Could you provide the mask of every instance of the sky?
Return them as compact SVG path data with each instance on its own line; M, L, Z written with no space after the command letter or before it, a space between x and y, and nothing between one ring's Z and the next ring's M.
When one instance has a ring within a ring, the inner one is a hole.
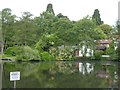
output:
M47 4L51 3L52 5L53 3L53 8L56 16L59 13L61 13L66 16L68 16L69 19L72 20L76 21L79 20L88 15L91 16L93 15L95 9L99 9L102 21L104 21L105 24L114 25L115 25L118 18L118 3L120 0L0 0L0 10L4 9L5 8L9 8L11 9L13 14L17 15L19 18L22 14L22 12L29 12L33 14L35 16L39 16L40 14L41 13L46 10Z

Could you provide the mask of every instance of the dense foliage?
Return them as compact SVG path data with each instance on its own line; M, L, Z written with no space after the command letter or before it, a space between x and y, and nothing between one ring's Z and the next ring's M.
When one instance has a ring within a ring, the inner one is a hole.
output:
M113 28L109 25L107 24L103 24L103 21L101 21L100 14L98 9L95 9L94 13L92 17L88 16L85 17L77 21L70 21L68 17L63 15L60 13L57 15L55 15L52 4L48 4L47 9L37 17L33 17L33 15L29 12L24 12L22 16L23 17L16 17L18 16L12 14L12 10L8 8L3 9L2 12L2 29L4 44L4 50L5 54L8 54L12 56L14 56L22 49L16 49L16 46L21 47L25 50L21 52L23 53L24 52L26 56L27 57L21 56L24 54L19 54L17 57L21 59L39 59L38 52L42 59L50 59L54 58L55 59L60 58L65 59L69 59L69 56L68 57L68 58L64 58L60 57L61 52L58 50L58 46L60 46L64 45L65 47L70 46L76 46L80 48L84 45L88 48L95 49L95 44L94 40L107 39L112 39L111 32L113 32ZM67 53L69 54L70 50L67 50ZM55 51L52 51L53 47ZM36 57L32 56L35 55ZM85 54L87 52L86 50ZM36 50L37 48L37 52Z

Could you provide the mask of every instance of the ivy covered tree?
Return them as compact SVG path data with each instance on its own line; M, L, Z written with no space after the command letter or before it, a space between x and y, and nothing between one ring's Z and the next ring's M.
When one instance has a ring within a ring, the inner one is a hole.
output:
M103 20L102 22L101 19L100 14L98 9L95 9L94 14L92 16L93 21L97 24L95 25L99 25L103 24Z
M55 15L53 8L53 5L52 4L48 4L47 7L46 12L51 13L49 14Z

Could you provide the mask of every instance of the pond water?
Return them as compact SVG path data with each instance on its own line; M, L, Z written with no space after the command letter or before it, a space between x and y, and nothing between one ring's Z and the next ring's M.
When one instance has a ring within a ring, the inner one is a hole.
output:
M28 62L23 62L19 63L15 62L5 62L3 66L3 76L2 78L3 88L13 88L13 81L10 81L10 72L16 71L20 71L20 76L21 74L20 80L16 82L16 87L19 88L118 88L118 64L117 62L103 61L64 61L47 61L45 62L37 62L32 63Z

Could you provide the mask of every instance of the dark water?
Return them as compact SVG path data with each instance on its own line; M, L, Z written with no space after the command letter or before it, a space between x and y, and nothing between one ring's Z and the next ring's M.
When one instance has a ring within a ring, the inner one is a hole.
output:
M20 71L21 76L19 81L17 81L16 87L19 88L118 88L118 63L116 62L96 61L57 61L52 61L50 62L41 62L35 63L21 62L23 63L8 62L4 63L3 74L3 88L13 88L13 81L10 81L10 72L16 71Z

